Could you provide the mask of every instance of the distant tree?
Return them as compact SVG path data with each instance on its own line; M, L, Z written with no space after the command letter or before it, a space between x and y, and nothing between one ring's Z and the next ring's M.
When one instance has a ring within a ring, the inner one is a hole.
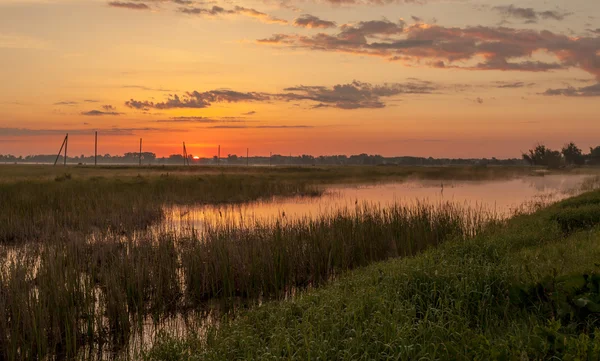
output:
M523 159L532 165L546 166L552 168L557 168L561 165L562 159L561 153L558 151L554 151L546 147L545 145L539 144L533 149L528 152L522 155Z
M563 147L561 152L564 157L567 164L570 165L581 165L585 163L585 158L583 154L581 149L576 146L572 141L571 143L567 144Z
M156 158L156 154L152 152L143 152L142 155L142 157L145 161L150 162L154 161Z
M599 165L600 165L600 146L598 146L594 148L590 148L590 153L588 156L590 164Z

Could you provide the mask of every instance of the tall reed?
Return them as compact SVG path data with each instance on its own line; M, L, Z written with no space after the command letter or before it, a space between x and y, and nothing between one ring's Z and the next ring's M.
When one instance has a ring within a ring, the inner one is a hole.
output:
M365 205L312 219L288 221L282 218L273 223L239 225L227 223L212 225L202 232L192 229L174 233L167 228L128 234L101 232L92 238L76 233L45 243L36 243L4 249L0 263L0 358L10 360L41 358L47 355L73 357L90 348L120 349L125 347L132 335L143 329L144 322L150 318L155 324L186 311L205 309L211 300L222 300L228 306L234 301L255 302L259 299L285 297L304 287L319 285L343 271L392 257L407 256L450 239L469 237L481 230L490 219L478 212L469 211L451 204L432 205L418 204L412 206L394 206L387 208Z
M63 237L75 232L88 233L107 231L115 231L126 233L144 229L162 219L163 215L163 206L171 204L205 204L238 203L271 198L275 196L320 195L322 191L316 187L305 182L279 182L263 177L246 177L233 175L187 176L170 176L166 174L161 176L117 178L94 178L80 179L60 177L55 181L27 181L0 183L0 244L11 244L35 241L53 241L58 237Z

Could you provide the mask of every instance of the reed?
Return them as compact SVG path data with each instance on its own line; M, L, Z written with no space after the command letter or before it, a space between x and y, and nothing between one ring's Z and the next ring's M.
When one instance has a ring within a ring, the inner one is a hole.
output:
M326 286L304 292L290 300L268 302L258 307L254 307L205 330L203 336L179 338L162 335L154 346L143 355L146 361L175 360L357 360L600 360L600 271L597 264L600 254L600 192L596 191L563 201L531 214L521 214L497 227L490 227L471 238L451 240L414 256L381 262L346 273ZM586 222L578 221L583 213Z
M318 196L323 191L305 182L277 182L264 178L216 175L204 177L179 177L164 175L163 176L119 178L80 178L61 177L53 181L25 181L0 184L0 244L20 243L34 241L51 241L74 232L89 234L95 232L113 232L130 233L137 230L142 230L162 219L164 206L171 204L205 204L238 203L271 198L275 196Z
M140 231L128 234L98 232L91 238L77 233L49 242L39 242L11 248L2 255L0 278L0 357L7 360L42 358L50 354L73 359L87 349L125 349L132 336L142 330L148 318L155 324L185 312L206 310L214 300L220 300L220 307L225 312L238 305L247 305L268 299L285 298L306 287L317 287L347 270L392 257L408 256L451 239L466 239L479 232L490 219L450 204L432 205L417 204L411 207L395 206L387 208L365 205L312 219L248 225L216 224L201 232L193 229L174 233L167 227L154 231Z

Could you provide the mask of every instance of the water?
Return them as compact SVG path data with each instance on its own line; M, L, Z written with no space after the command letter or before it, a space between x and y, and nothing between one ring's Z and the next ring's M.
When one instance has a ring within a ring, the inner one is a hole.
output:
M193 228L202 230L207 223L220 223L252 225L257 222L264 223L279 221L291 221L303 218L313 218L366 203L384 206L395 204L411 205L417 202L435 204L450 202L492 213L503 218L513 215L517 211L534 203L545 204L560 200L576 192L591 175L540 175L507 180L481 181L432 181L424 180L364 185L345 185L328 187L322 197L275 198L269 201L256 202L240 205L173 206L166 210L167 217L163 225L169 225L181 229Z

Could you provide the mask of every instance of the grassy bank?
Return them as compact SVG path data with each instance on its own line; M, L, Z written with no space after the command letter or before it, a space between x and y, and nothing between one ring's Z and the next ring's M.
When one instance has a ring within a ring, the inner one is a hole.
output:
M64 174L52 180L39 179L0 183L0 244L30 241L51 241L74 232L89 234L93 232L105 232L128 233L145 228L161 219L163 206L170 204L204 204L239 203L271 198L275 196L316 196L321 194L321 190L303 181L274 181L264 177L249 177L237 175L183 176L166 175L159 176L107 177L80 178Z
M382 180L416 178L414 179L477 180L507 179L519 176L538 175L541 168L518 166L443 166L420 167L412 166L278 166L274 167L212 166L193 166L189 167L177 166L97 166L79 166L55 167L47 165L12 165L0 164L0 183L28 180L53 180L68 174L75 179L84 179L100 177L109 178L128 178L140 175L144 177L157 176L168 174L175 176L239 175L265 178L283 181L310 181L322 183L367 182ZM572 169L553 170L552 172L561 174L598 173L598 168L576 168Z
M411 360L600 360L600 268L600 192L596 191L566 200L531 215L518 216L502 227L490 229L474 238L451 241L413 257L378 263L347 274L326 287L301 294L291 301L273 302L253 308L230 321L224 320L218 327L210 327L203 338L174 339L164 335L146 355L146 360Z
M158 323L175 315L204 310L215 300L220 300L220 310L237 305L248 305L274 298L283 298L305 287L316 286L345 271L391 257L406 256L455 238L468 238L481 229L488 220L480 214L449 205L434 206L422 204L413 208L400 207L380 208L368 206L321 217L246 228L225 224L201 233L194 232L172 233L167 229L156 232L141 232L128 236L116 234L99 234L91 240L77 234L46 242L30 243L24 246L3 249L0 260L0 359L11 360L38 358L48 355L75 356L83 349L120 349L126 347L131 337L141 330L144 322L148 320Z
M176 204L203 204L240 203L280 196L306 195L315 197L323 192L323 185L335 183L364 182L416 179L455 180L476 180L507 179L519 176L541 174L534 169L525 167L398 167L394 166L302 167L94 167L77 166L60 167L29 165L1 165L0 170L0 244L11 244L29 241L47 241L75 233L111 232L128 233L143 229L163 218L163 205ZM563 171L576 174L580 170Z

